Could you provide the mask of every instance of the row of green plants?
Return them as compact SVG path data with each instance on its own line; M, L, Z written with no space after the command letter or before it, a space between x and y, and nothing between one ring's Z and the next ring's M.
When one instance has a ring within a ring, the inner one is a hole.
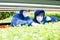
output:
M44 15L48 16L52 16L57 17L60 22L60 12L58 13L47 13Z
M23 27L19 26L13 27L2 29L0 27L0 40L60 40L60 35L59 37L60 33L60 22L55 22L57 23L46 23L45 25L41 24L37 26L32 26L28 27L27 25L21 26Z
M0 12L0 20L2 20L14 15L16 13L14 12ZM58 20L60 20L60 13L55 13L51 12L53 13L45 13L46 16L51 16L58 17ZM31 19L34 18L34 12L32 12L31 11L30 16Z
M2 20L11 16L14 16L12 15L16 12L0 12L0 20Z

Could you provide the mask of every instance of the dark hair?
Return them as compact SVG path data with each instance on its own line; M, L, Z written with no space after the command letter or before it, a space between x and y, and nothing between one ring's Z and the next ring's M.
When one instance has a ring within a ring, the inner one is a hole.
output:
M35 16L42 15L44 18L45 14L44 10L36 10L34 14Z

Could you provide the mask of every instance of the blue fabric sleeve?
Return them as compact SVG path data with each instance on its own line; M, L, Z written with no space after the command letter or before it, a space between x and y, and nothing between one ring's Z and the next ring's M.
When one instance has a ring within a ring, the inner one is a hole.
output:
M15 17L12 19L11 26L13 26L22 25L20 26L27 24L27 21L21 20Z
M28 26L32 26L32 24L33 20L28 20Z
M56 17L49 17L51 18L51 22L58 22L58 18Z
M46 19L45 17L42 21L43 24L47 23Z
M13 27L17 25L16 24L17 19L15 18L13 18L11 22L11 26Z

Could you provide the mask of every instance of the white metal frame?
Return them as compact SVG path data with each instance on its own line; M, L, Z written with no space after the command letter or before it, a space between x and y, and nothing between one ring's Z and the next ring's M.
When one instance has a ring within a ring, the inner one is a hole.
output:
M0 3L0 5L5 5L16 6L30 6L41 7L39 6L44 7L59 7L60 9L60 6L58 5L50 5L38 4L33 4L21 3Z
M50 5L38 4L33 4L21 3L4 3L0 2L0 11L4 10L2 11L9 10L13 10L17 11L21 9L30 9L34 10L37 9L50 10L60 10L60 7L60 5ZM34 8L32 7L46 7L46 8ZM14 7L7 7L8 6L14 6ZM18 6L20 7L15 7L16 6ZM52 8L48 8L47 8L48 7L50 7ZM57 8L59 8L59 9L54 9ZM32 8L30 8L31 6ZM55 7L53 8L51 7ZM1 7L2 6L4 7ZM22 7L23 6L25 7ZM28 7L27 8L27 6L28 6Z

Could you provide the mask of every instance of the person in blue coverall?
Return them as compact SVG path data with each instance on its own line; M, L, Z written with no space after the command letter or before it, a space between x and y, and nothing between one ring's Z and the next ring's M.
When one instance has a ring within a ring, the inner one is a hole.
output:
M33 21L36 23L40 24L41 23L46 24L44 23L53 22L58 22L58 18L56 17L49 16L45 17L45 11L43 10L35 10Z
M23 26L23 25L27 24L29 27L31 25L32 21L29 16L29 14L30 10L22 10L24 9L20 10L20 12L15 14L12 19L11 24L12 27L19 25Z
M46 24L44 23L51 22L57 22L58 21L57 17L53 17L49 16L45 17L45 13L44 10L37 10L35 11L33 20L30 19L29 14L30 11L28 10L29 11L21 10L20 11L20 12L15 14L12 19L11 24L12 27L19 25L23 26L23 25L27 24L29 26L36 26L40 24L41 23Z

